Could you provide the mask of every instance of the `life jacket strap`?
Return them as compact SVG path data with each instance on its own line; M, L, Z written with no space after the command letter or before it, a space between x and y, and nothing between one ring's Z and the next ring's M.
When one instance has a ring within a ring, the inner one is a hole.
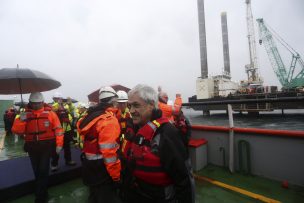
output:
M35 132L27 133L30 135L40 135L46 133L48 131L37 131L39 132Z

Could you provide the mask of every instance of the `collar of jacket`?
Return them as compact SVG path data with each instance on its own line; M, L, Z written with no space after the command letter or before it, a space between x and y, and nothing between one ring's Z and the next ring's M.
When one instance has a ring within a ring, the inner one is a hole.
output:
M87 116L85 116L81 123L80 122L79 128L82 129L86 126L93 120L99 116L105 113L106 111L109 112L113 113L115 115L117 114L118 110L117 108L112 107L108 105L100 104L95 107L88 110L88 112Z
M105 111L113 113L116 117L119 115L119 109L114 107L108 107Z
M152 121L158 119L162 117L162 111L159 109L153 109L152 111L152 115L150 121ZM142 126L134 125L134 129L133 129L136 134L137 132L141 127Z
M90 122L104 113L106 112L104 110L100 110L98 111L92 112L86 116L84 118L80 124L79 127L81 130L85 128Z

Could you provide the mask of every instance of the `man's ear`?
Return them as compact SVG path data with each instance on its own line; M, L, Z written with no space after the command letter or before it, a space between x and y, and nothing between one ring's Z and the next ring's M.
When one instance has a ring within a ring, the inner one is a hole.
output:
M149 111L152 111L154 108L154 102L152 102L148 104L147 107Z
M153 109L154 109L155 105L155 102L153 101L151 101L151 104L150 104Z

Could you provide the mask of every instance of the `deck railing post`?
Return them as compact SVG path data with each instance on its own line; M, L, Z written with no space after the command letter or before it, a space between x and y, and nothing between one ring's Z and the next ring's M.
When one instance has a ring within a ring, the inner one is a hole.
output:
M228 108L229 124L229 169L232 174L234 171L234 132L233 128L234 128L233 116L232 105L230 104L228 104Z

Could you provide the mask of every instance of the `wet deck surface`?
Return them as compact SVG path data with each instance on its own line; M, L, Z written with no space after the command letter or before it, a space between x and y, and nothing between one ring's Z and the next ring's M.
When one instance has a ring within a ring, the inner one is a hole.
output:
M292 186L288 189L282 188L280 182L270 180L258 177L238 174L238 173L231 175L228 170L213 166L209 166L197 173L197 174L212 178L217 180L255 193L260 194L278 201L289 203L297 203L304 202L304 188ZM217 203L221 202L230 203L247 203L262 202L238 193L225 189L204 181L196 181L197 190L196 197L197 203ZM49 203L60 203L87 202L88 192L87 188L82 183L81 178L53 187L49 189L50 198ZM16 203L33 202L35 197L31 194L10 202Z
M26 154L23 150L23 148L24 140L19 137L20 136L14 135L5 135L5 132L0 127L0 161L26 156Z

